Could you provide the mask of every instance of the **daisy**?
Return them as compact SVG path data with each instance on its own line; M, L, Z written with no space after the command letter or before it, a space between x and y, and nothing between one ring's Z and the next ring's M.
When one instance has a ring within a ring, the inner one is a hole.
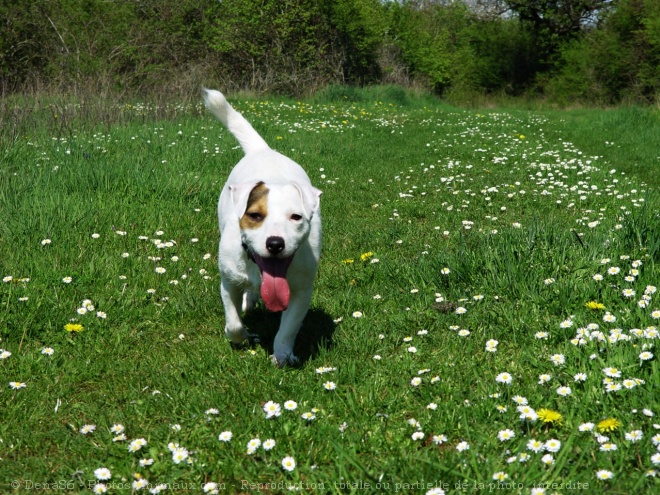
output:
M554 453L558 452L561 447L561 443L559 440L555 439L551 439L545 442L545 448L548 452L552 452Z
M543 375L539 375L539 379L538 384L543 384L548 382L551 380L552 376L548 374L541 374Z
M89 425L84 425L84 426L80 428L79 432L84 435L86 435L95 431L96 427L96 425L91 425L87 424Z
M458 307L457 309L456 307L455 313L459 315L465 314L467 311L467 309L463 307ZM658 311L659 315L658 318L660 318L660 311Z
M534 409L528 406L519 406L517 409L520 414L519 418L522 420L535 421L538 419L538 415Z
M514 396L512 399L513 402L520 405L525 406L528 404L528 400L524 397L520 396L516 395L518 396Z
M363 313L359 311L356 311L352 313L352 316L355 318L361 318L363 315Z
M507 429L499 431L497 436L499 441L503 442L509 440L513 439L515 436L515 432L512 431L512 430Z
M644 435L644 433L642 433L642 430L633 430L635 431L626 432L626 439L630 442L639 442L642 438Z
M224 442L228 442L232 439L233 435L234 434L230 431L224 431L220 433L218 437L218 440Z
M562 354L555 354L550 357L551 362L557 366L559 365L563 365L565 362L565 356Z
M132 482L132 488L136 491L138 491L148 486L149 482L144 478L139 478L141 479L137 479Z
M538 453L544 451L546 447L544 443L540 441L535 439L532 439L528 441L527 446L526 446L528 450L532 450L534 453Z
M306 412L301 415L301 417L304 419L308 421L311 421L315 419L317 417L311 412Z
M607 452L613 451L617 450L617 445L612 443L602 443L600 447L600 451Z
M584 373L578 373L573 376L575 382L583 382L587 380L587 375Z
M11 356L11 352L7 351L3 349L0 349L0 360L2 360L6 359Z
M109 469L105 468L99 468L94 471L94 476L99 480L107 480L111 478L111 473Z
M424 433L420 431L417 431L412 434L411 438L416 441L424 438Z
M616 368L612 367L610 367L603 369L603 373L604 372L606 376L613 378L617 378L621 376L621 371Z
M603 321L610 323L615 322L616 320L616 316L608 312L603 316Z
M508 373L504 372L497 375L495 380L500 383L511 384L512 380L512 376Z
M622 389L622 385L618 383L608 383L605 388L606 392L610 393L612 392L616 392Z
M652 456L651 457L651 462L655 465L660 465L660 452L658 453L657 453Z
M509 475L503 472L497 472L493 474L493 478L494 480L503 481L507 479Z
M596 472L596 478L600 480L608 480L613 478L613 474L611 471L605 470L604 469Z
M128 448L129 452L136 452L142 449L147 443L146 439L140 438L130 442Z
M335 382L329 381L328 381L323 384L324 389L331 391L336 389L336 385Z
M645 351L639 354L639 359L643 361L649 360L653 358L654 355L650 352L649 351Z
M282 458L281 464L283 468L284 469L290 472L294 470L296 466L296 463L293 457L289 456L288 456L283 459Z
M589 423L584 423L580 425L579 424L578 430L581 432L593 431L594 427L595 427L594 423L587 422Z
M219 489L217 483L212 482L208 482L204 484L202 488L204 493L209 493L207 494L215 495L219 494Z
M263 407L263 410L266 414L266 418L271 419L269 418L278 417L281 415L281 405L272 401L268 401Z
M620 273L621 269L618 267L613 266L613 267L608 268L607 273L610 275L616 275Z
M296 402L292 400L289 400L284 403L284 408L289 411L294 411L297 407L298 406Z
M556 391L558 395L563 396L568 396L572 394L572 391L570 387L566 386L561 386L563 387L559 387Z
M120 434L124 432L125 431L125 427L121 424L113 424L113 425L110 429L111 432L115 434Z
M416 387L420 385L422 381L421 378L417 377L415 377L410 381L411 386Z
M622 381L622 385L627 389L631 389L635 387L637 384L637 382L635 380L631 379L626 379Z
M459 450L457 451L462 452L466 450L469 450L470 446L469 445L466 441L463 441L456 445L456 450Z
M98 483L93 486L91 490L92 490L93 493L98 494L106 493L107 492L107 488L105 484L101 483Z
M268 439L264 441L262 445L263 449L267 451L271 450L275 447L276 443L274 439Z
M247 447L247 454L253 454L257 449L257 448L261 446L261 440L257 438L253 438L248 442Z
M434 435L432 438L433 443L437 445L440 445L444 443L448 440L446 436L444 435Z
M555 463L554 458L551 454L546 454L541 458L541 462L542 462L547 465L551 465Z

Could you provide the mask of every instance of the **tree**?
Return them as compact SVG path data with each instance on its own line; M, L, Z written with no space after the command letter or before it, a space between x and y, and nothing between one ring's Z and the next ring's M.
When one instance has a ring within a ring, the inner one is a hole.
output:
M518 17L520 21L529 25L533 33L542 65L548 68L556 55L561 44L575 39L586 28L595 27L600 19L611 7L615 5L613 0L504 0L506 4Z

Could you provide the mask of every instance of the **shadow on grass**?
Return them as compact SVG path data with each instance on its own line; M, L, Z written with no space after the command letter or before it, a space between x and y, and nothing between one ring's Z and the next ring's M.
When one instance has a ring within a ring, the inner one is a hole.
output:
M322 349L329 350L332 346L332 339L336 326L331 316L321 309L317 308L310 308L303 322L302 328L299 332L294 347L294 353L300 360L301 365L318 355ZM257 335L259 340L255 345L262 347L270 356L273 352L273 342L280 323L281 315L270 312L258 305L256 308L245 315L243 319L244 323L248 328L250 333Z

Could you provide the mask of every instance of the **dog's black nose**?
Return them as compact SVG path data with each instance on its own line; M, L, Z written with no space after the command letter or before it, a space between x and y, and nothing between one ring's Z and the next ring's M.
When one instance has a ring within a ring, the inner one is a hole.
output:
M278 236L273 236L266 239L266 247L269 252L274 255L278 254L284 250L285 246L285 242L283 238Z

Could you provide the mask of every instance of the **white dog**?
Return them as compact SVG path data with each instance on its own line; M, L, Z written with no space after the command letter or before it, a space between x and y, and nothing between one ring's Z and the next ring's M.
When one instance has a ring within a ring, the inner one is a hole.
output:
M309 307L321 249L320 191L313 187L306 173L297 163L270 148L244 117L230 106L221 92L205 89L204 98L207 108L223 123L239 142L245 154L230 174L219 198L218 212L221 237L219 247L219 266L221 274L221 294L225 310L225 333L232 342L239 343L248 338L248 333L241 320L240 310L250 310L260 294L268 310L282 313L280 326L274 341L273 362L279 366L296 363L298 359L293 353L294 342Z

